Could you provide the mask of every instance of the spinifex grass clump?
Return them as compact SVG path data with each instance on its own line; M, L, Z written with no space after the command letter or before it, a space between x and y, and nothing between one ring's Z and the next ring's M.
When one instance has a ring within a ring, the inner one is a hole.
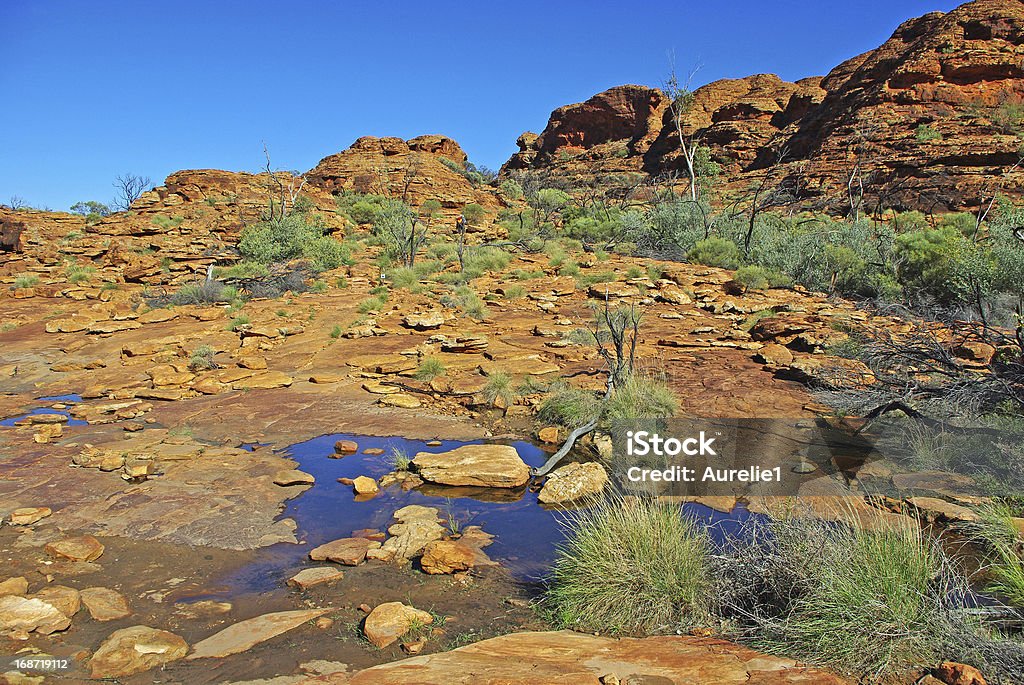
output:
M662 504L648 500L611 500L594 508L568 514L568 540L560 547L553 569L547 600L555 620L566 627L617 633L650 633L673 632L707 624L712 620L711 604L714 592L709 539L690 519L682 516L678 506Z
M746 642L762 650L864 677L875 677L904 672L912 667L937 663L959 649L953 642L953 619L967 592L966 580L956 571L936 541L928 538L914 520L891 523L879 518L864 526L855 516L853 524L824 521L817 518L786 516L749 532L722 560L722 615Z
M991 579L989 590L1005 599L1007 603L1017 607L1024 607L1024 539L1014 523L1014 512L1004 503L994 502L978 510L979 520L970 526L971 532L983 543L987 553L988 573Z

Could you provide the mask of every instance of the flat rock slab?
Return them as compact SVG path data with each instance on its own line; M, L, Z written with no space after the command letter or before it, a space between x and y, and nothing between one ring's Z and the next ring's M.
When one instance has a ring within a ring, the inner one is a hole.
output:
M295 587L303 590L314 586L336 581L343 578L344 572L338 569L330 567L318 567L304 569L293 576L286 582L290 586Z
M314 476L305 472L298 470L293 469L280 471L273 476L273 482L277 485L284 487L288 487L298 485L310 485L314 484L315 480Z
M552 472L548 477L538 495L539 502L546 504L561 504L594 497L600 494L609 482L608 476L603 466L597 462L568 464Z
M439 453L422 452L415 455L412 461L421 477L428 481L444 485L513 488L525 485L530 477L530 469L522 460L514 447L506 445L467 445L450 451Z
M46 507L27 507L14 510L10 516L10 525L30 525L52 514L51 508Z
M183 658L188 652L188 646L184 639L174 633L145 626L135 626L116 631L109 636L97 650L90 661L92 678L119 678L149 670L158 666Z
M80 598L93 620L100 621L108 621L121 619L131 615L126 598L120 593L112 589L101 587L84 588L80 593Z
M0 598L0 633L6 634L25 635L32 631L47 635L51 633L67 629L70 625L71 619L54 606L40 598L26 598L13 595Z
M104 550L104 546L94 537L90 535L68 538L49 543L44 547L45 551L53 557L64 558L74 561L90 562L100 557Z
M603 676L615 675L621 683L630 682L641 673L645 682L684 683L714 683L718 685L737 685L756 682L760 685L843 685L849 681L823 670L801 667L792 660L764 655L753 650L717 639L673 636L617 639L581 634L570 631L516 633L489 639L450 651L410 658L377 666L358 672L348 681L348 685L508 685L535 685L539 683L572 683L576 685L601 685Z
M287 632L328 612L328 609L315 609L278 612L263 615L236 623L194 645L194 651L187 658L191 660L203 658L220 658L246 651L255 645Z

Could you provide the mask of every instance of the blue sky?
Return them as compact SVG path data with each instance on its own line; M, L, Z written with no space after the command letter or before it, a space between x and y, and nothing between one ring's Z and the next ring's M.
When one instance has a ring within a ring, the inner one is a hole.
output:
M948 11L959 3L942 0L919 0L671 2L537 1L515 2L377 2L178 0L0 0L0 203L16 194L35 206L64 209L80 199L110 200L113 178L124 171L150 176L156 185L174 170L189 168L256 170L262 163L262 140L269 145L276 167L305 170L364 135L446 134L458 140L474 162L496 168L516 149L515 140L523 130L541 131L551 110L622 83L660 84L673 51L680 72L701 64L694 84L770 71L790 80L824 73L843 60L881 44L903 20L934 10Z

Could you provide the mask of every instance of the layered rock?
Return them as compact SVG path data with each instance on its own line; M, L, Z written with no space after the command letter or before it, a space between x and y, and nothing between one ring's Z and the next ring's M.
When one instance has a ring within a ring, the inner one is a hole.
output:
M721 165L727 193L745 190L772 170L772 184L787 182L813 204L839 211L848 205L846 189L851 176L865 185L865 204L879 203L891 209L954 210L976 206L996 190L1018 195L1024 173L1014 168L1021 145L1020 103L1024 100L1024 6L1016 0L976 0L945 14L937 11L903 23L883 46L838 65L825 78L813 77L790 83L769 74L717 81L695 90L693 106L685 118L686 131L710 147L713 159ZM524 169L545 170L581 182L595 182L610 173L630 171L655 175L684 171L684 164L666 96L656 89L631 85L612 88L583 103L557 108L541 135L525 134L518 139L520 150L502 168L505 175Z

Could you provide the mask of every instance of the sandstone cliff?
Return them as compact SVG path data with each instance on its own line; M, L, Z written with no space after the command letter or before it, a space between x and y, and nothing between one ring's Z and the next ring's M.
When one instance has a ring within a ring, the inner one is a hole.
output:
M717 81L697 90L686 128L708 146L723 172L721 188L728 194L738 194L762 178L770 167L776 177L799 185L805 202L839 211L849 204L846 192L849 179L865 186L864 205L896 209L953 210L975 206L995 190L1019 195L1024 173L1012 168L1020 156L1024 118L1024 4L1020 0L976 0L948 13L934 12L903 23L881 47L843 62L826 76L789 83L769 74ZM613 171L655 175L678 172L683 166L665 95L656 89L632 85L613 88L582 103L557 109L540 135L522 134L519 151L502 167L505 174L526 169L543 170L585 181Z

